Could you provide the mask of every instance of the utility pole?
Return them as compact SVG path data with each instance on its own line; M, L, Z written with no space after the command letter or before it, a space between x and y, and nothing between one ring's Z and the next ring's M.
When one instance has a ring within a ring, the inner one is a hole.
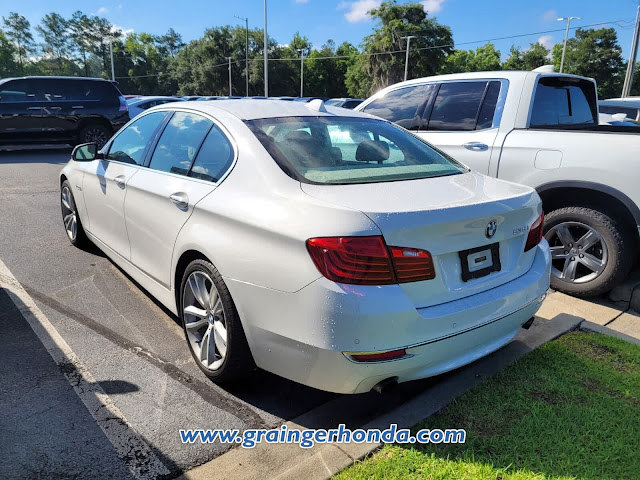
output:
M640 3L638 6L634 33L629 58L628 65L626 73L621 97L628 97L630 94L634 73L638 49L638 45L640 37Z
M232 76L231 63L232 57L228 57L228 62L229 84L229 95L231 98L232 94Z
M300 97L303 97L303 92L304 72L304 67L303 69L304 63L304 49L298 49L301 55L300 74Z
M401 39L406 39L407 43L406 44L406 53L405 64L404 77L404 81L406 81L408 77L408 71L409 53L410 43L411 39L416 38L416 36L404 36L406 37L401 37Z
M563 17L557 18L557 21L567 21L564 39L562 54L561 59L561 63L559 73L563 73L564 62L565 56L569 30L571 21L574 20L580 20L582 17L569 16L571 17Z
M249 49L248 36L248 17L243 18L243 17L236 16L234 17L245 21L245 70L246 88L246 92L245 96L248 97L249 89L249 79L248 56Z
M267 0L264 0L264 61L264 96L268 97L268 49L267 18Z
M112 81L115 81L115 75L114 62L113 47L113 43L114 42L110 41L110 53L111 67L111 71Z

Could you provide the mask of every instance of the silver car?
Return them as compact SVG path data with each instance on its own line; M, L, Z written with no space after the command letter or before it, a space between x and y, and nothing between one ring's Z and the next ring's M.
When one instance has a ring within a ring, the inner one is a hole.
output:
M100 152L93 143L77 147L60 176L62 214L66 233L75 246L91 240L182 321L188 346L201 371L218 382L239 378L257 366L306 385L335 392L356 393L441 373L478 359L507 343L537 310L549 286L550 254L542 233L541 201L533 189L477 174L400 127L362 113L325 106L320 99L307 103L270 100L220 100L213 102L172 103L149 109L120 130Z

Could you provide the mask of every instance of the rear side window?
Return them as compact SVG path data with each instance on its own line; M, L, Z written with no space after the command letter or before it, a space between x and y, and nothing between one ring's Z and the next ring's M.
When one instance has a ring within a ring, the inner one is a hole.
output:
M140 117L120 132L115 138L109 148L107 159L132 164L142 165L144 158L144 153L157 128L165 117L166 112L154 112Z
M176 112L168 123L161 136L154 151L149 167L156 170L166 172L183 175L187 175L194 159L206 135L213 123L212 121L200 115L183 112Z
M434 85L430 84L425 84L401 88L388 92L385 96L375 99L362 110L366 113L377 116L397 124L408 129L416 127L420 108L427 102L434 89Z
M441 85L434 103L428 124L428 130L463 131L476 130L480 109L487 85L487 81L479 81L477 82L456 82L444 83Z
M36 93L35 83L27 80L16 80L4 83L0 85L0 102L4 103L7 102L29 102L38 101Z
M119 98L120 93L113 84L105 81L84 81L76 83L83 83L82 88L76 88L77 95L80 95L80 100L99 101L109 106L119 107Z
M596 124L597 112L595 90L592 82L583 80L558 77L547 77L539 80L535 93L531 115L530 127L534 128L553 127L566 127Z
M231 165L234 155L232 145L225 135L217 126L213 125L199 151L192 167L189 173L190 177L216 182L223 176Z

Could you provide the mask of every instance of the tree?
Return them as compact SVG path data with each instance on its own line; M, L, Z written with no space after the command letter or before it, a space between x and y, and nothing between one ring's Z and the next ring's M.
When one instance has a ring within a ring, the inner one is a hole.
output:
M18 56L21 72L24 72L24 68L27 56L34 52L34 42L32 34L30 30L30 22L23 16L15 12L10 12L8 17L3 17L3 23L7 29L6 36L16 44L16 52Z
M589 29L578 28L575 33L575 37L568 40L566 50L564 66L564 72L590 77L596 80L598 87L598 93L601 98L609 98L615 96L619 96L624 76L624 63L622 59L621 48L618 43L615 28ZM556 71L559 71L562 53L562 44L556 44L553 49L553 61Z
M373 91L403 80L404 73L406 40L402 40L403 36L413 35L417 37L412 40L409 61L409 73L412 78L436 74L443 63L447 54L451 52L453 42L450 28L440 24L428 17L421 3L397 4L396 0L389 0L382 3L379 8L370 11L370 15L379 21L373 33L365 37L361 45L363 54L349 68L347 74L347 82L350 94L366 97ZM382 53L391 51L396 53Z
M439 73L447 74L452 73L483 71L491 71L500 70L500 53L491 42L489 42L475 50L455 50L452 54L448 56L442 68Z
M16 48L8 39L2 30L0 30L0 78L7 77L15 75L18 71L22 71L22 66L19 67L16 63L14 59Z
M171 27L165 35L159 36L156 40L158 47L164 56L175 57L178 51L184 47L185 45L182 40L182 36L178 33Z
M52 58L56 59L58 66L57 73L62 74L64 70L65 59L70 52L71 48L69 29L69 22L60 15L54 12L44 15L36 29L42 36L44 40L42 47L44 53Z
M510 56L502 65L502 70L532 70L550 62L549 58L548 58L550 51L540 43L536 42L537 43L531 43L529 48L523 52L518 47L512 46L510 50Z
M75 43L75 47L79 51L83 63L85 76L89 76L89 70L88 66L87 55L91 48L97 41L93 33L93 23L92 19L80 11L75 11L69 21L69 23L71 40Z

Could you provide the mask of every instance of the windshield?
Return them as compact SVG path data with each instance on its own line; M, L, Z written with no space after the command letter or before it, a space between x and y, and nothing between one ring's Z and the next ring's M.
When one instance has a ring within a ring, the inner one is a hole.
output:
M418 179L457 174L467 171L464 167L423 141L401 128L381 120L352 117L330 116L313 117L293 117L252 120L246 123L274 159L288 175L304 183L327 184L372 183L389 181Z

